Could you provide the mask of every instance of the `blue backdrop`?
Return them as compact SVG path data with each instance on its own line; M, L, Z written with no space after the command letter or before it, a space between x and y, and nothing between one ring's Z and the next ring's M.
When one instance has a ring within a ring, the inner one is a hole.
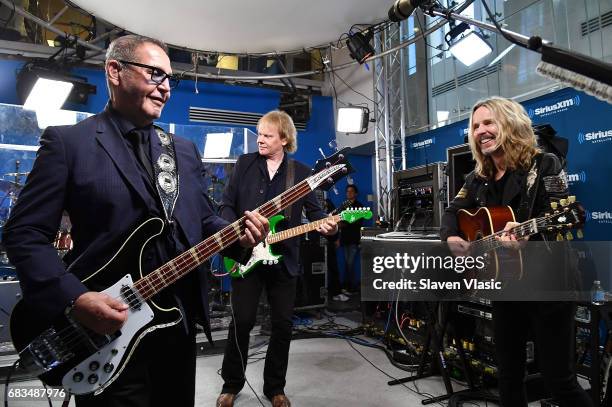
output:
M612 191L609 180L612 175L612 106L584 93L568 88L524 102L522 103L535 125L548 123L557 131L557 135L568 139L569 146L567 170L571 193L577 196L587 210L587 221L585 227L585 239L593 241L598 240L611 240L612 234ZM446 161L446 148L463 143L467 130L467 119L453 124L407 138L407 162L410 167L438 161Z

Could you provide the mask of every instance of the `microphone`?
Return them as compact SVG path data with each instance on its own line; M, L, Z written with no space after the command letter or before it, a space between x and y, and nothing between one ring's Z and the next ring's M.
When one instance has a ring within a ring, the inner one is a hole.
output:
M393 22L399 22L408 18L413 13L415 9L430 1L428 0L396 0L392 7L389 9L388 16L389 20Z

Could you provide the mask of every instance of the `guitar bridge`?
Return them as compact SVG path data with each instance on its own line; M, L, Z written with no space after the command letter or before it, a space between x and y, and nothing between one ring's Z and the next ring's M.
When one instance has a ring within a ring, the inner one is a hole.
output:
M19 365L27 371L36 375L39 375L50 370L67 361L75 356L70 348L58 333L55 328L49 328L41 334L20 352Z

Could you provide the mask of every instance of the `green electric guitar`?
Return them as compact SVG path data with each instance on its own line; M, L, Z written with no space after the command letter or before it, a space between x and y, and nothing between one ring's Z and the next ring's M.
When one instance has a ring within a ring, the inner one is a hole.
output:
M370 219L373 213L367 208L346 209L339 214L318 220L317 221L281 231L277 233L275 229L277 224L285 218L281 215L275 215L269 219L270 232L266 239L253 248L252 254L246 265L243 265L229 258L224 258L224 265L226 269L231 277L243 277L254 269L258 264L277 264L281 259L283 255L274 255L271 245L290 238L301 235L316 229L328 219L331 218L337 222L341 220L351 223L355 222L360 219Z

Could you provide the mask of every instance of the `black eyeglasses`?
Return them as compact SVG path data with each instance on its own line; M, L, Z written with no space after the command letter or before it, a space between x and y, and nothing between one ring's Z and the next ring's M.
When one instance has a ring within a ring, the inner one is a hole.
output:
M123 64L127 64L144 68L150 69L151 81L158 85L164 82L167 77L168 79L170 88L173 89L177 87L181 79L177 76L172 74L168 74L161 69L153 66L136 62L121 60L117 61Z

